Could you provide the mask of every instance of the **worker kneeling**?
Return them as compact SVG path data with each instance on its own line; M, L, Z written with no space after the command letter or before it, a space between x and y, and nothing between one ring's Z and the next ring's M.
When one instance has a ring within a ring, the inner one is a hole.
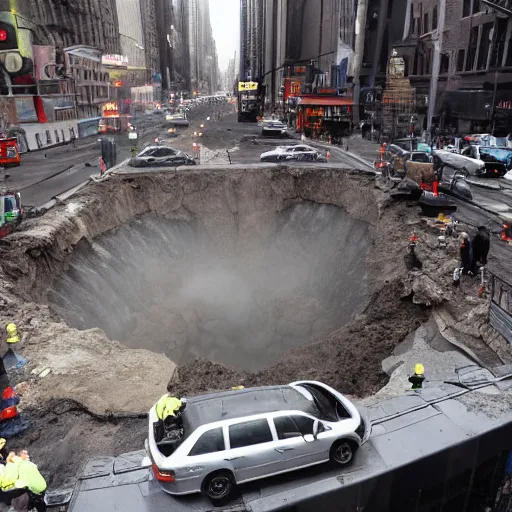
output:
M155 405L155 409L158 420L155 431L157 439L155 440L158 442L170 437L177 439L181 437L183 425L181 416L186 407L186 399L181 399L167 394L162 396Z
M415 365L415 371L414 375L410 376L408 380L412 385L412 390L417 391L421 390L422 388L423 383L425 379L424 372L424 366L419 363Z
M8 456L6 466L0 466L0 473L1 501L11 505L16 512L27 512L35 507L38 512L46 512L46 505L44 499L44 494L47 488L46 481L39 471L37 465L30 461L30 457L26 449L19 452L18 456L12 451Z

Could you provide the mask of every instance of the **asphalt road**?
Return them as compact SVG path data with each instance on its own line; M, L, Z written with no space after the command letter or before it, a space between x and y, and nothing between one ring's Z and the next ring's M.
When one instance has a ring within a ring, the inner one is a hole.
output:
M52 198L85 182L93 175L99 175L99 165L100 147L97 136L77 141L75 146L70 144L22 155L22 163L19 167L7 169L2 184L12 190L21 191L23 204L28 207L33 206L37 207L49 202ZM164 138L167 134L167 129L164 125L165 121L162 116L152 115L133 120L140 137L138 143L139 148L152 141L158 136ZM179 130L180 136L176 140L181 142L178 146L183 146L185 140L191 139L194 128L199 129L200 124L206 122L206 118L222 108L202 107L190 112L191 128ZM115 136L117 144L118 154L117 162L120 163L131 156L131 150L132 142L128 139L127 134L123 133ZM192 152L192 142L190 141L182 148Z

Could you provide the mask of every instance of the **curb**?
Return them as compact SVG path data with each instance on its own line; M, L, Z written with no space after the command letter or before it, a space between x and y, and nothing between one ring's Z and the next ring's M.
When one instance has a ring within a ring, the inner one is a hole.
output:
M324 149L335 150L339 152L340 154L345 155L360 163L360 164L370 168L374 172L373 164L370 162L364 159L358 155L349 151L343 150L342 148L325 143L321 142L313 141L310 139L306 139L311 145L315 145L319 146Z

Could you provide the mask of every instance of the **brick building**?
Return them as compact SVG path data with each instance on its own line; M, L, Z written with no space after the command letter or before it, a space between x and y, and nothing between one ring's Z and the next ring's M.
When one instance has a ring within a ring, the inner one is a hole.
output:
M408 0L406 20L402 42L397 44L397 49L405 61L407 73L417 93L417 109L422 127L426 128L431 123L437 124L442 130L463 132L490 131L494 128L498 132L507 133L511 131L509 103L512 99L512 13L508 14L495 6L495 2L475 0Z

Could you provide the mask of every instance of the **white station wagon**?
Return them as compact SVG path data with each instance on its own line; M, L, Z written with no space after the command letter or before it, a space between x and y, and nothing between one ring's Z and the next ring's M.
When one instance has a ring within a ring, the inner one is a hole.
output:
M242 389L187 398L187 406L182 415L183 431L174 441L156 441L158 419L154 406L149 412L149 436L146 442L146 449L154 474L164 491L174 495L202 492L214 502L228 499L237 484L287 472L330 461L342 467L351 464L357 450L369 434L369 430L355 406L342 395L327 385L313 381L301 381L285 385Z

